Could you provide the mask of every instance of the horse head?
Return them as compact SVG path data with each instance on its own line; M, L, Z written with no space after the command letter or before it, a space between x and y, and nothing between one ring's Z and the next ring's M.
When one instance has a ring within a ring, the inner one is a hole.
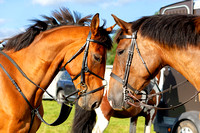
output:
M86 41L84 48L83 46L80 52L82 52L75 58L74 58L72 62L71 62L67 65L65 67L74 80L73 81L76 87L79 91L78 96L79 94L79 98L78 102L81 107L85 109L90 110L95 108L98 107L101 101L103 94L103 89L105 85L103 85L104 77L106 62L106 56L107 50L111 49L112 43L111 38L110 40L109 34L114 26L104 29L102 29L104 28L99 26L99 14L95 14L91 22L89 34L88 33L87 39L83 39ZM69 59L69 55L67 53L64 60L68 60ZM62 66L64 65L65 61L64 61Z
M140 32L140 27L139 27L142 22L137 21L132 23L128 23L118 18L114 15L112 15L117 25L121 28L116 36L116 40L118 44L116 51L116 54L113 65L113 68L109 84L108 97L108 99L111 105L114 109L119 109L126 108L124 109L131 107L127 104L126 100L127 94L125 93L132 93L133 95L137 95L137 93L141 91L145 86L149 84L150 79L154 77L158 72L160 67L161 61L162 61L159 55L160 53L159 49L155 46L149 38L145 37L142 36Z

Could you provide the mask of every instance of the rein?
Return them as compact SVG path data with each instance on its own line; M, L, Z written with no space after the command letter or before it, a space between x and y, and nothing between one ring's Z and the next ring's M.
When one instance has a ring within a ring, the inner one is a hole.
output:
M43 122L48 125L52 126L56 126L62 124L68 117L71 111L72 107L69 106L63 103L61 107L60 113L58 118L52 123L50 123L50 124L45 121L42 117L39 112L39 109L41 105L37 106L39 107L34 108L28 100L18 85L15 81L6 70L2 65L1 63L0 66L5 73L16 88L22 96L26 102L29 106L31 110L31 120L30 127L28 132L30 132L31 128L32 127L35 115L37 115L38 118ZM51 97L55 100L57 101L54 97L45 90L39 86L26 76L26 75L13 59L8 56L8 55L1 51L0 52L0 53L6 57L18 70L25 78L37 87L44 91L45 92Z
M82 67L80 74L79 74L72 80L76 80L79 76L81 76L81 80L80 85L86 87L86 89L82 91L80 90L78 90L74 92L66 97L64 98L66 99L75 94L81 92L81 93L77 98L77 99L81 97L89 94L94 93L98 91L103 89L106 85L104 85L94 90L87 92L87 86L85 82L85 73L89 72L91 74L103 80L105 79L101 77L90 71L87 65L87 58L89 46L89 43L92 42L97 43L104 46L105 47L107 47L108 46L104 43L100 42L96 40L90 39L91 37L91 32L89 32L89 34L86 40L86 42L78 51L75 55L71 57L69 61L67 61L65 65L62 68L62 70L65 69L65 66L78 56L84 49L85 48L83 60ZM72 107L72 105L71 104L67 102L63 103L62 104L59 116L58 117L54 122L50 124L45 121L39 113L39 109L41 105L37 106L39 107L34 108L28 100L20 88L15 81L6 70L3 66L4 65L0 64L1 69L3 70L13 84L22 96L26 102L29 106L31 110L31 120L30 127L28 132L30 132L31 129L33 124L35 115L43 122L48 125L52 126L56 126L62 124L68 117L71 111ZM0 50L0 54L4 55L17 69L26 79L44 92L45 92L52 98L56 101L57 101L57 99L53 97L50 93L32 81L23 71L17 64L14 60L5 53Z
M122 79L118 76L112 72L110 76L112 77L123 85L123 88L124 102L126 102L130 105L133 106L137 106L129 100L131 98L139 103L139 105L147 108L148 109L154 109L152 108L159 110L168 110L177 108L187 103L197 96L200 92L200 91L197 92L191 97L187 100L180 104L173 106L171 106L167 108L162 108L150 105L147 104L147 102L145 103L129 92L128 88L132 90L136 95L146 95L146 101L150 100L153 97L158 95L162 95L162 94L172 90L173 89L177 88L176 87L181 85L189 81L187 80L186 80L172 87L172 86L165 90L161 92L161 91L157 83L155 83L156 86L159 91L158 93L150 94L146 94L142 93L134 88L129 84L128 83L128 79L130 71L130 67L132 62L132 60L134 53L134 47L136 47L136 50L142 62L146 69L149 74L150 78L154 78L153 77L140 53L136 40L137 38L137 31L135 32L133 32L132 35L122 35L118 38L123 39L131 39L131 45L129 50L128 57L126 64L125 72L124 77L124 79Z
M141 100L136 98L136 97L129 93L128 95L132 98L139 102L139 105L144 107L148 109L152 109L163 110L169 110L173 109L174 111L174 109L184 105L185 104L189 102L197 96L198 96L198 95L200 92L200 91L197 91L195 94L188 99L181 103L176 105L172 105L169 107L164 108L160 107L156 107L156 106L149 105L140 101ZM187 82L189 81L187 80L184 81L178 84L173 86L174 87L170 87L164 91L160 93L150 94L148 94L147 100L148 100L152 97L158 95L160 95L164 93L172 90L173 89L174 89L182 84L186 83ZM135 106L134 104L128 101L127 103L133 106Z

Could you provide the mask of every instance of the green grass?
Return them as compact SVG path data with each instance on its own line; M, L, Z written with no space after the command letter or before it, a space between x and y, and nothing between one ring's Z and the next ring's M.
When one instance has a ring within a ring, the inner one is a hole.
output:
M42 123L37 133L70 133L72 125L74 113L75 112L74 108L73 108L70 115L66 121L62 124L58 126L49 126ZM129 119L125 119L111 118L110 122L105 132L106 133L128 133L129 131ZM60 109L60 105L58 104L54 101L49 101L43 100L44 110L44 119L49 123L53 122L58 116L59 114ZM137 133L143 133L144 131L144 119L143 117L139 117L137 127ZM153 130L153 126L151 132L151 133L155 133Z

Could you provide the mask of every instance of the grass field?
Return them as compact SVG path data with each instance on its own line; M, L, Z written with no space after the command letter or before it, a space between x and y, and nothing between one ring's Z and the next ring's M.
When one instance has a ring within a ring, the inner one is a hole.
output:
M68 119L62 124L58 126L52 127L54 126L48 126L43 123L42 124L40 128L37 133L70 133L72 125L74 113L74 107ZM109 125L105 132L106 133L128 133L129 131L129 119L123 119L111 118L110 124ZM48 123L52 122L58 117L60 109L60 105L58 104L54 101L48 101L44 100L43 102L44 108L44 118ZM139 117L138 123L137 126L137 133L143 133L144 131L144 119L143 117ZM154 133L156 132L153 132L153 127L151 133Z

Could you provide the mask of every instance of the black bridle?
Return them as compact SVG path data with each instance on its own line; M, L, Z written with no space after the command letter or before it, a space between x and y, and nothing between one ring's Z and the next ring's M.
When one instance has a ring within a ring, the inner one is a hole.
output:
M139 91L134 88L129 84L128 83L128 79L133 56L134 54L134 48L136 48L136 50L139 56L147 71L150 77L150 78L154 78L153 77L140 53L137 42L136 43L137 35L137 31L135 32L133 32L132 35L122 35L118 38L121 39L131 39L131 45L129 50L128 57L126 64L125 72L124 77L124 79L122 79L118 76L112 72L110 76L119 82L123 85L123 91L124 101L133 106L137 106L131 102L135 102L131 100L132 101L128 100L131 98L136 101L139 102L139 105L144 107L148 109L154 109L152 108L159 110L168 110L177 108L187 103L197 96L200 92L200 91L196 92L195 94L185 101L177 105L171 106L167 108L162 108L150 105L147 105L149 104L143 102L135 96L131 94L128 88L132 90L136 95L146 95L146 101L147 101L153 97L157 95L161 95L166 92L171 91L171 90L176 88L176 87L181 85L189 81L187 80L186 80L174 86L172 86L164 91L161 92L161 91L157 83L155 83L155 84L159 91L158 93L150 94L145 94L141 91Z
M65 62L67 63L61 68L64 69L65 69L66 65L72 61L74 59L85 49L84 54L81 72L72 80L76 80L80 75L81 77L81 81L79 84L84 87L86 88L85 90L78 90L76 91L72 94L65 98L66 99L75 94L79 92L81 93L77 98L77 99L81 97L89 94L94 93L98 91L103 89L106 85L102 85L102 86L91 91L87 92L87 85L86 86L85 79L85 73L89 73L103 80L105 79L103 78L89 70L87 63L88 51L89 47L89 43L92 42L97 43L104 46L104 47L108 47L107 44L101 42L96 40L91 39L91 32L89 32L86 42L78 51L75 55L71 57L69 61ZM50 124L45 121L39 113L40 104L37 108L33 107L24 94L18 85L15 81L6 70L3 66L4 65L0 64L1 69L3 70L13 84L20 93L29 106L31 110L31 122L29 130L30 133L31 127L32 127L35 115L43 122L48 125L55 126L56 126L63 123L68 117L70 113L72 108L72 104L67 102L65 103L66 104L62 103L60 114L58 118L54 122ZM37 87L41 89L41 90L45 92L56 101L57 101L57 99L53 97L50 93L32 81L23 71L17 64L14 60L5 53L0 50L0 53L6 57L18 70L25 78Z
M132 35L122 35L118 38L121 39L131 39L131 45L129 49L128 56L125 69L124 78L122 79L118 76L112 72L110 76L119 82L123 85L123 91L124 101L127 102L128 102L130 97L127 95L131 92L128 89L128 88L132 90L136 95L142 94L144 94L140 92L142 91L139 91L134 88L128 83L128 79L130 71L130 68L132 61L134 53L134 49L136 48L137 53L138 53L141 60L150 76L151 78L152 76L152 75L147 66L141 55L140 50L139 52L138 46L136 41L137 37L137 31L135 32L133 32Z
M69 63L79 55L84 49L84 54L82 63L82 67L81 72L72 79L72 81L76 80L77 78L81 76L81 81L76 86L80 85L81 86L86 89L83 90L75 88L78 90L70 94L66 97L65 98L66 101L68 101L67 99L71 96L77 93L79 93L79 97L78 95L77 99L81 97L82 96L88 95L89 94L94 93L98 91L103 89L106 85L107 84L100 86L101 87L95 89L88 92L87 93L87 88L88 88L85 82L85 74L88 73L89 73L104 81L106 81L105 79L96 74L90 70L88 66L87 61L89 46L90 42L93 42L101 45L105 47L108 47L108 45L104 43L97 40L91 39L91 33L90 31L86 40L86 43L79 49L77 53L75 53L75 55L71 57L69 61L65 63L65 64L62 68L62 70L65 69L66 65Z

